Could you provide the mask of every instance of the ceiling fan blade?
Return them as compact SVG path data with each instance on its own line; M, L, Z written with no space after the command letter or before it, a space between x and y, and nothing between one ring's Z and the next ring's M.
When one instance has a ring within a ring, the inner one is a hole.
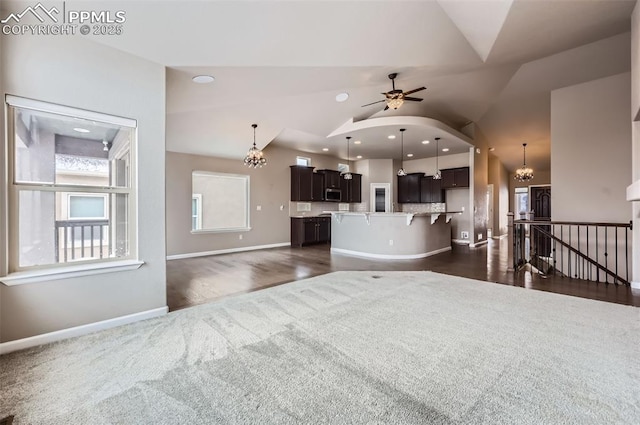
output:
M422 98L410 97L405 97L407 96L403 97L404 100L411 101L418 101L418 102L423 100Z
M423 90L427 89L425 88L427 87L423 87L415 89L405 92L404 93L405 96L409 94L410 94Z
M383 102L386 102L386 100L380 100L378 101L367 104L361 106L363 107L369 106L371 105Z

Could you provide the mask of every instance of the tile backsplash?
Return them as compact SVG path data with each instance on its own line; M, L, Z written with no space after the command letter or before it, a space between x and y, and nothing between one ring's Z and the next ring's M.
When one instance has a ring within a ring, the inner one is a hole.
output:
M439 212L446 212L446 203L417 203L415 204L400 204L402 212L416 213Z
M307 202L289 201L289 216L316 216L327 211L348 211L352 210L349 203L325 202Z

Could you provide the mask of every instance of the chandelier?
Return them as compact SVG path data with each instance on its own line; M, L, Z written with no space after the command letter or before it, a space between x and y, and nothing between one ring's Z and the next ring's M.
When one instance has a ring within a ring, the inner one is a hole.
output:
M349 142L351 138L352 137L348 136L346 137L347 141L347 163L348 171L342 175L345 180L351 180L353 177L351 173L350 172L350 165L349 146Z
M404 101L402 97L394 97L396 98L391 98L387 100L387 106L392 109L396 110L402 105Z
M439 147L439 143L440 137L437 137L435 138L436 142L436 171L432 178L435 180L440 180L442 177L441 172L439 169L438 161Z
M251 168L257 168L261 167L267 163L266 159L264 157L262 150L258 149L256 145L256 132L257 124L252 124L254 132L254 137L253 146L249 150L246 157L244 159L244 164Z
M523 143L523 166L516 170L514 177L517 181L524 182L528 181L533 179L534 175L532 169L526 166L526 143Z
M407 174L403 168L402 166L403 162L404 155L403 142L403 134L406 129L402 128L401 130L400 128L401 136L401 166L397 172L397 175L401 177L404 176L408 175Z

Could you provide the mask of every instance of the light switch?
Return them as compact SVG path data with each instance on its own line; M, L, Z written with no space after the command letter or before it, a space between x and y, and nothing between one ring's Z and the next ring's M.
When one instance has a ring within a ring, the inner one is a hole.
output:
M261 211L261 205L257 205L256 209L257 207L257 211Z

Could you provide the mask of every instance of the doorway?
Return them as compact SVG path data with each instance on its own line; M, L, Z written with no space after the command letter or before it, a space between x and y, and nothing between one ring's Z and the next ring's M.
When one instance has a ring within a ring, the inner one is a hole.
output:
M371 183L370 188L370 211L375 212L391 212L390 187L390 183Z
M551 221L551 186L530 186L530 206L533 213L533 217L535 221ZM538 257L550 257L551 253L551 239L544 233L551 233L551 225L537 225L530 234Z

